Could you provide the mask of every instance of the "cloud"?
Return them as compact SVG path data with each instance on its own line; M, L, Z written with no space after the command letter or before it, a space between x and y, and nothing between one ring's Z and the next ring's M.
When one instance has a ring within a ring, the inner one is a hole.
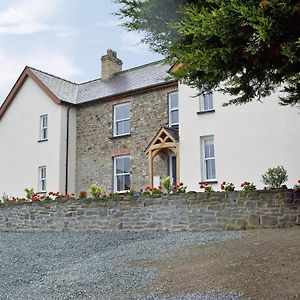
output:
M42 0L26 0L24 1L17 1L12 4L5 10L0 13L0 35L6 35L10 34L23 35L36 33L43 32L49 32L53 31L58 33L56 34L63 37L70 36L74 36L74 31L70 28L62 26L56 25L49 25L46 20L56 11L59 9L62 4L62 0L40 1Z
M28 65L47 72L58 76L64 78L68 79L74 76L82 73L81 69L77 66L74 63L67 55L62 52L55 52L43 49L33 51L23 54L11 54L0 50L0 105L19 76L26 65Z
M144 53L149 51L147 45L146 46L143 42L142 44L143 37L141 34L134 32L126 32L121 34L121 48L128 51L138 54L144 54Z
M124 22L121 20L117 20L113 19L115 20L111 20L104 22L105 21L101 22L103 21L99 22L96 22L96 24L98 27L105 28L115 27L119 26Z

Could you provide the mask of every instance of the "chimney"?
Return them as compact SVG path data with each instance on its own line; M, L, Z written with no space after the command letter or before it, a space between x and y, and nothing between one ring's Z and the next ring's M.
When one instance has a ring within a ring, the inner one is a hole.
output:
M117 53L111 49L108 49L106 54L101 57L102 68L101 69L101 79L103 80L107 80L111 78L112 76L121 71L122 71L122 67L123 61L118 58L117 57Z

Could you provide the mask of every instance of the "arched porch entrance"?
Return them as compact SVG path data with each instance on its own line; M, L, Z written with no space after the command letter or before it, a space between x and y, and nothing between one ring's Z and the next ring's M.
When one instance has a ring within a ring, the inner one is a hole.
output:
M174 183L179 184L180 180L179 155L179 140L178 129L171 128L167 127L162 127L157 133L148 146L145 150L145 152L148 157L148 172L150 180L149 184L150 188L154 186L153 169L153 163L154 159L158 154L162 153L165 155L167 154L169 158L169 176L174 179Z

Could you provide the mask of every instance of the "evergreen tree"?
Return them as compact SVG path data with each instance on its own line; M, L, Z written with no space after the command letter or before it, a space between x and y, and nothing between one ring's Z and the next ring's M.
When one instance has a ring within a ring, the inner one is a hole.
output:
M125 20L124 25L130 30L145 32L145 42L155 51L164 55L169 63L180 66L177 71L172 73L174 77L193 87L197 87L200 93L218 89L233 96L227 104L241 104L266 97L280 86L285 93L281 100L282 105L300 105L300 0L209 0L205 1L179 0L115 0L123 5L117 14Z

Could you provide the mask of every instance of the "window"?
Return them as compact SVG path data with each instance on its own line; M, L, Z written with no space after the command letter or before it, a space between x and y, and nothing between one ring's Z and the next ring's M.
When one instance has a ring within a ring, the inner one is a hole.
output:
M126 135L130 134L130 103L124 103L126 104L122 104L114 106L114 136L119 136Z
M40 118L40 139L41 141L46 140L47 140L48 136L48 115L42 115Z
M46 192L46 166L42 166L40 167L39 168L39 189L38 187L39 192Z
M216 178L215 163L215 156L214 141L214 137L212 136L208 136L210 137L206 137L202 138L202 144L203 164L203 177L204 181L214 180Z
M174 92L169 94L168 94L169 112L169 126L175 126L179 124L179 117L178 100L178 92Z
M211 93L206 93L201 96L201 111L209 111L213 110L213 94Z
M115 157L114 160L114 190L117 192L124 192L130 190L130 157L128 156L121 156L119 157Z

